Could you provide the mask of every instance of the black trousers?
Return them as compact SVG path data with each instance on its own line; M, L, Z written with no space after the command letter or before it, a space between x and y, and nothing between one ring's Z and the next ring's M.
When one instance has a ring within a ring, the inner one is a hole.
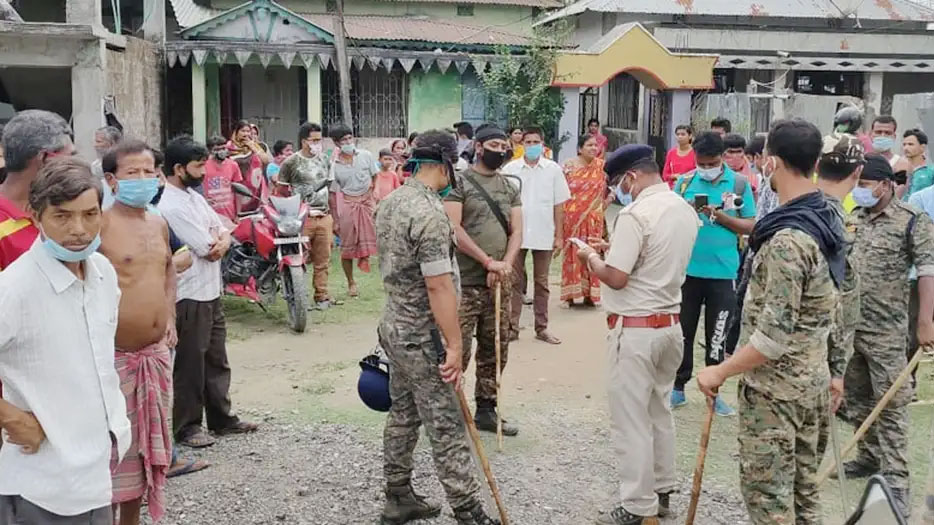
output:
M202 416L206 412L208 428L212 430L224 429L238 422L238 418L231 415L231 403L229 395L231 372L226 351L226 324L222 305L220 299L207 302L183 300L176 303L178 341L173 372L174 389L173 428L176 439L180 441L193 434L202 431Z
M681 323L684 338L683 359L675 380L675 390L682 390L690 380L693 373L694 339L700 316L701 308L705 306L705 339L706 345L705 364L709 366L722 362L730 323L736 304L734 285L734 281L730 279L710 279L687 276L682 288Z

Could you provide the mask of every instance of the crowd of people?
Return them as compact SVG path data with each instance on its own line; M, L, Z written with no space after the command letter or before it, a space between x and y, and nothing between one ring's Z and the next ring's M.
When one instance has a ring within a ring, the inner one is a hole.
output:
M740 486L753 523L820 523L816 469L823 456L831 417L861 424L918 349L934 343L934 175L925 155L928 136L915 128L902 133L902 156L894 153L897 124L891 116L877 116L864 137L859 110L844 108L826 136L803 119L776 121L766 137L734 134L728 119L717 118L703 132L682 124L661 167L647 145L626 145L613 152L595 119L577 142L577 154L559 166L541 128L464 123L395 140L375 155L358 147L352 129L338 124L326 130L334 147L326 150L323 126L306 121L295 140L263 144L255 124L236 122L229 138L214 135L204 145L185 135L170 140L161 151L108 126L95 133L95 161L76 158L69 126L59 115L37 110L19 112L3 129L4 170L0 189L0 336L0 425L7 436L0 450L0 523L139 523L144 500L154 521L164 515L166 479L208 467L180 457L175 446L208 447L219 437L258 430L232 412L221 268L234 225L273 196L298 195L310 210L302 229L313 274L314 309L341 305L328 286L331 250L338 243L349 298L360 295L353 271L370 271L370 258L377 255L387 299L378 338L390 361L389 395L392 401L384 436L386 502L381 522L395 524L437 516L441 509L412 491L412 456L421 426L425 426L441 481L459 525L494 525L483 507L455 391L473 355L476 363L474 424L480 430L516 436L520 426L498 416L498 378L508 363L509 343L520 339L523 304L530 306L536 341L562 344L549 328L550 266L563 254L559 303L570 308L604 308L610 333L607 371L610 414L621 467L620 506L599 515L599 524L636 525L667 513L676 482L672 409L686 404L685 388L693 377L720 417L738 413L717 391L727 377L742 375L739 396ZM906 385L884 409L843 472L856 478L881 472L904 515L908 515L907 408L912 390ZM694 374L694 335L704 312L704 369Z

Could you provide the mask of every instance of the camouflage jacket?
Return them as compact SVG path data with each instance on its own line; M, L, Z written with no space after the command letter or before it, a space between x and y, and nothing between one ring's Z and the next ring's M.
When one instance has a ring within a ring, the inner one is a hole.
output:
M768 359L766 363L745 373L744 380L747 386L779 400L795 400L807 392L828 388L830 376L828 368L828 342L839 300L839 293L832 280L827 261L814 239L806 233L793 229L783 229L762 245L755 256L744 304L744 311L740 341L744 345L750 343Z
M831 376L841 378L845 375L847 363L854 351L854 336L860 313L859 290L860 283L855 258L851 251L853 242L853 234L844 228L844 238L847 246L846 269L844 280L839 290L840 298L837 310L834 315L834 325L828 343L828 358ZM826 201L835 209L842 226L846 224L846 213L842 203L839 199L825 194Z
M430 329L435 326L429 303L425 277L451 274L455 284L455 289L459 291L459 274L455 255L454 230L437 193L411 176L404 184L379 203L375 224L378 246L379 264L387 299L380 325L381 336L390 344L423 344L430 341Z
M908 331L909 274L912 265L916 266L919 277L934 276L934 225L925 213L892 197L888 206L876 214L862 207L847 217L846 230L853 239L852 253L860 275L860 320L856 329L862 332L903 337Z

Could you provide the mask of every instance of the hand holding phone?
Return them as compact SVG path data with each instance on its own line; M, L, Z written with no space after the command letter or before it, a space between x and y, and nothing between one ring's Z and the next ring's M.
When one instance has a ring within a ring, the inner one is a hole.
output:
M709 202L708 195L706 194L696 194L694 198L694 206L695 210L699 210L706 206L708 206Z

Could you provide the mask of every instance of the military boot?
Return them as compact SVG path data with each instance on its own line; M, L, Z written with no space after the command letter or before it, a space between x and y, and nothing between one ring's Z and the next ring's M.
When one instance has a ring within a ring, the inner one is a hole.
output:
M623 507L619 506L611 511L601 514L596 521L597 525L660 525L656 516L643 516L632 514Z
M497 430L497 419L496 406L495 402L478 400L476 412L474 418L475 426L480 430L495 433ZM518 428L510 424L504 419L502 422L502 432L504 436L516 436L518 433Z
M441 507L426 502L424 498L414 493L410 483L403 485L388 485L385 493L386 497L386 504L381 516L381 525L401 525L417 519L424 519L437 517L441 511Z
M458 525L501 525L501 522L488 516L479 502L471 506L454 509L454 516Z

